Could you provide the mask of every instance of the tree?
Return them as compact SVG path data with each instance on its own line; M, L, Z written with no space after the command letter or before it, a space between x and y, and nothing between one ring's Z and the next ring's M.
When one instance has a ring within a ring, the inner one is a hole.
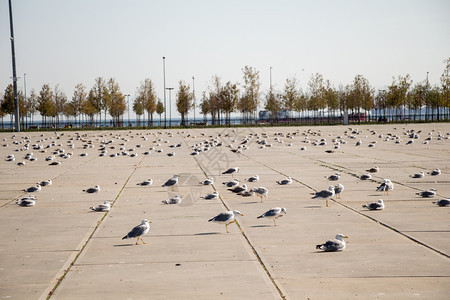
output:
M36 113L37 109L38 101L38 97L34 89L32 89L29 98L28 96L27 107L28 105L27 110L30 115L31 121L32 124L33 122L33 115Z
M361 109L368 111L373 107L373 101L374 89L370 85L368 80L361 75L356 75L354 79L353 83L351 87L351 92L352 96L351 98L354 102L354 107L358 109L358 123L360 123L361 118Z
M76 123L76 117L80 115L83 111L83 105L84 107L86 100L87 102L87 95L85 90L85 86L81 83L80 83L75 86L75 89L73 93L72 99L70 103L72 107L72 111ZM93 91L91 88L90 95L92 98L93 96Z
M13 85L11 84L9 84L6 88L3 95L1 107L2 111L5 115L8 114L11 116L11 122L12 122L14 111L14 100Z
M259 71L258 71L252 67L246 66L242 69L243 73L244 85L243 84L244 90L244 96L240 98L239 104L239 108L241 112L247 115L247 121L249 116L253 112L255 118L257 108L258 108L259 104L259 94L260 94L259 90L261 85L260 80Z
M121 93L120 88L113 78L110 78L107 83L106 88L106 93L104 98L104 102L110 114L113 119L113 126L119 126L120 118L126 111L126 107L125 96ZM106 117L105 120L106 123Z
M324 110L326 106L326 104L324 100L324 80L322 75L318 73L317 73L313 75L312 75L308 83L308 85L310 93L308 101L308 108L316 113L317 118L317 114L320 109Z
M298 80L294 77L291 79L286 79L286 82L284 87L284 91L280 98L282 98L284 107L289 110L289 118L292 118L292 114L291 114L294 109L299 94L297 88Z
M185 84L184 83L183 81L179 81L179 88L178 88L176 104L178 112L181 114L181 125L185 127L185 118L188 112L192 106L192 98L190 92L190 86Z
M96 111L99 115L100 124L101 126L101 113L103 109L105 112L105 126L106 124L106 112L108 108L107 103L108 105L108 99L106 99L107 91L106 85L104 80L102 77L98 77L95 79L95 83L92 89L93 93L92 105L95 107Z
M206 92L204 91L202 95L202 102L201 100L200 106L201 114L203 114L203 119L206 124L207 121L207 114L211 112L210 107L210 105L208 97L206 96Z
M47 125L47 117L55 116L54 115L55 110L54 106L53 97L53 93L49 84L44 84L41 89L41 90L37 99L38 105L37 104L37 109L40 113L44 120L44 125Z
M149 120L148 123L150 127L153 122L153 114L156 110L156 101L157 97L155 88L153 82L148 78L146 78L140 85L137 90L137 96L140 100L141 104L142 104L144 109L147 111Z
M133 105L133 110L136 114L137 118L137 126L140 126L140 116L144 114L144 107L143 102L139 96L136 98L135 99ZM156 104L155 107L156 109ZM145 127L145 122L144 125Z
M445 67L445 68L440 78L441 85L442 91L441 95L441 99L442 107L443 105L446 110L446 114L444 118L448 120L450 111L450 99L449 95L450 89L450 80L449 76L450 64L450 57L444 61ZM439 118L439 111L438 113L438 120Z
M225 112L226 117L225 118L226 124L230 125L231 121L231 114L234 110L235 111L237 100L238 102L239 96L239 91L237 87L237 84L234 84L229 81L222 88L219 97L220 98L221 110Z
M96 99L95 94L93 89L91 89L88 94L86 101L84 101L82 107L81 106L81 111L84 115L89 116L91 126L94 126L94 115L98 113L98 109L96 108L95 103Z
M274 116L275 117L277 118L278 114L282 107L282 103L279 98L279 95L274 94L272 91L269 91L266 95L265 109L269 111L270 111L270 118L272 123L273 121Z
M60 91L59 85L56 85L54 89L53 95L54 99L55 115L57 119L57 123L59 127L60 121L60 115L63 114L64 110L65 103L67 102L67 97L63 91L61 89Z
M161 126L161 118L162 112L163 114L165 110L164 107L163 103L159 100L156 106L156 112L159 116L159 126Z

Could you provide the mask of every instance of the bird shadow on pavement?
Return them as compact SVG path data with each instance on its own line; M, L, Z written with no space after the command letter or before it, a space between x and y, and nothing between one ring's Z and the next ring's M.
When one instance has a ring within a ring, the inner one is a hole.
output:
M130 243L132 244L117 244L112 246L115 247L119 247L132 246L136 244L134 244Z
M254 225L249 227L253 228L260 228L273 227L273 225Z
M203 233L197 233L193 235L201 235L199 236L206 235L210 235L221 234L218 232L207 232Z
M323 206L319 205L313 205L309 206L305 206L304 208L320 208Z
M250 204L261 203L258 201L251 201L249 202L244 202L240 204Z

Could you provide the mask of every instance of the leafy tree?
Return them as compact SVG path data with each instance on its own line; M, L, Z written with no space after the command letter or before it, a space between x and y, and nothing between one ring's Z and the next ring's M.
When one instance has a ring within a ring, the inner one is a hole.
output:
M61 89L60 91L59 85L56 85L53 92L55 113L57 119L57 123L59 127L60 121L60 115L63 114L64 110L65 103L67 102L67 97L63 91Z
M41 90L37 99L38 103L37 108L41 115L44 119L44 125L48 124L47 123L47 117L50 117L54 115L55 109L53 99L53 93L49 84L44 84L41 89Z
M219 96L221 105L221 110L225 112L226 118L226 124L230 125L231 114L234 110L235 111L237 100L238 102L239 96L239 91L237 85L232 83L229 80L222 88Z
M105 113L105 125L106 123L106 114L108 107L109 100L107 98L107 91L106 84L103 78L102 77L98 77L95 79L95 83L92 89L93 93L92 105L95 107L97 113L99 114L100 124L101 126L101 113L103 109Z
M444 61L445 67L440 79L442 91L441 96L441 106L445 107L446 111L446 119L450 118L449 117L450 109L450 99L449 95L450 89L450 80L449 76L450 64L450 57ZM438 120L439 118L439 110L438 112Z
M192 106L192 98L190 92L190 86L185 84L184 83L183 81L179 81L179 88L178 88L176 104L178 112L181 114L181 125L185 127L185 118L188 112Z
M244 89L244 93L243 97L241 97L239 102L238 107L241 112L246 115L246 122L252 112L255 118L256 111L259 105L259 94L260 94L259 90L261 85L260 80L259 71L258 71L252 67L246 66L242 69L243 73L244 85L243 84Z
M277 118L278 113L281 109L282 107L282 103L280 99L279 95L277 95L271 91L269 91L266 95L265 110L271 111L270 112L270 116L271 122L273 122L273 118Z
M87 102L87 95L85 86L81 83L80 83L75 86L75 90L74 90L71 102L70 102L72 109L71 111L73 116L75 117L75 123L76 121L76 117L80 115L83 111L83 105L84 107L86 100ZM91 97L93 97L93 90L91 90L90 93Z
M31 120L31 124L33 121L33 115L36 113L37 109L38 101L38 97L34 89L32 89L30 95L27 100L27 111L30 115Z
M294 111L295 103L296 103L299 96L299 91L298 93L297 86L298 82L296 78L294 77L291 79L286 79L286 83L285 84L283 93L281 96L283 103L284 107L289 110L289 118L292 118L292 111ZM268 93L272 95L272 92Z
M326 106L326 104L324 100L324 80L322 75L318 73L317 73L313 75L312 75L308 83L308 85L310 93L308 101L308 109L309 109L315 112L317 117L317 114L320 109L324 110Z
M133 110L136 114L137 118L137 126L140 126L140 116L144 114L144 107L143 102L139 96L135 98L133 105ZM156 104L155 106L155 111L156 109Z
M373 107L373 101L374 89L370 85L368 80L361 75L356 75L354 79L353 83L351 87L351 91L353 103L353 107L358 109L358 123L360 123L361 115L361 109L368 111Z
M326 80L324 87L323 94L324 100L328 109L328 112L331 112L334 116L337 109L338 111L339 107L339 94L337 90L332 87L330 81Z
M3 113L11 115L11 120L12 122L12 117L14 113L14 100L13 85L11 84L9 84L6 88L4 92L1 106Z
M89 116L91 126L94 126L94 116L98 111L95 105L96 97L93 89L91 89L88 94L86 101L83 101L82 108L81 106L81 111L84 115Z
M137 90L137 96L140 100L141 104L142 104L144 109L147 111L149 120L148 122L149 126L154 123L153 122L153 114L156 110L156 101L157 97L155 88L153 82L148 78L141 82L141 84Z
M159 126L161 126L161 116L164 112L165 111L163 103L159 100L157 103L156 108L156 112L159 116Z
M110 78L107 83L106 88L107 88L106 93L104 99L104 104L107 107L110 114L113 119L113 126L119 126L120 116L122 116L126 110L125 96L120 92L120 88L113 78ZM105 121L106 123L106 118Z
M209 100L207 96L206 97L206 92L203 92L202 96L202 100L200 104L201 115L202 113L203 115L203 119L206 124L207 118L207 114L210 113L211 113Z

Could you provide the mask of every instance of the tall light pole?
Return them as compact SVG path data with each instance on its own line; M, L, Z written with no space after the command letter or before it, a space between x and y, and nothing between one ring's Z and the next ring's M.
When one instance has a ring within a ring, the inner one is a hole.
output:
M10 32L11 48L12 60L13 82L14 106L15 110L14 109L15 121L15 132L20 132L19 113L19 109L17 91L17 80L18 80L16 72L15 54L14 35L13 27L12 10L11 0L9 0L9 6L10 28Z
M166 129L167 128L166 123L166 111L167 113L166 104L166 91L165 74L165 57L163 57L163 72L164 88L164 129Z
M26 89L26 73L24 73L24 98L25 102L27 102ZM27 120L27 119L26 117L26 122ZM27 117L27 115L25 116ZM25 125L27 125L26 123Z
M172 122L171 113L171 91L175 88L169 87L165 89L169 90L169 107L170 111L169 118L169 127L171 127L171 120Z
M129 100L130 94L127 94L123 96L127 97L128 114L128 124L127 128L130 124L130 105Z
M194 76L192 76L193 84L193 99L194 115L194 126L196 122L195 110L196 106L195 93L195 85L194 87L195 81L193 80L195 80Z

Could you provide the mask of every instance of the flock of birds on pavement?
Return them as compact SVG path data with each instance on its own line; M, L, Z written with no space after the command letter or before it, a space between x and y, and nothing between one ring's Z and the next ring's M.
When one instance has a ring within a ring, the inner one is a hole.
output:
M95 138L90 137L86 134L75 133L66 136L67 151L61 140L66 133L56 133L52 136L46 138L44 134L33 144L30 136L25 136L18 140L15 134L11 138L14 145L20 147L13 150L19 152L25 152L31 149L40 153L52 153L44 158L51 166L59 166L64 159L69 159L75 155L70 149L75 149L75 141L83 142L82 149L96 148L94 141L98 141L99 157L107 156L109 150L113 152L108 155L112 158L121 156L138 157L137 148L144 148L143 144L137 144L136 148L125 149L126 143L132 138L139 137L143 142L148 140L148 134L134 133L130 131L126 136L122 136L118 133L100 134ZM201 142L191 146L191 155L198 155L215 147L225 146L233 153L240 154L249 149L252 141L261 149L273 146L267 133L263 132L261 134L251 133L240 139L231 137L234 129L230 132L207 137ZM255 175L245 179L245 183L241 185L239 179L233 177L239 173L239 167L234 167L223 171L222 175L231 175L232 179L223 183L231 193L244 197L258 196L262 203L268 196L269 190L262 186L249 188L248 183L256 184L260 179L259 175ZM316 147L326 146L328 142L320 130L316 131L309 129L302 132L298 130L287 134L275 133L274 142L288 146L293 146L292 142L285 142L282 138L291 139L302 135L304 144L310 144ZM53 184L52 180L48 179L22 190L28 194L16 200L17 205L27 207L35 206L37 198L31 193L36 193ZM386 142L392 141L396 144L410 145L419 139L420 131L408 130L402 133L409 139L404 143L400 135L392 134L382 135L371 129L370 134ZM343 136L338 136L331 139L333 147L324 152L333 153L348 141L343 137L357 140L354 147L360 147L364 144L362 139L357 137L363 132L356 129L349 128ZM323 190L312 193L312 199L325 199L327 208L329 199L340 198L345 188L342 183L337 183ZM225 225L226 232L229 233L228 226L243 214L237 210L230 210L219 214L208 221ZM344 239L349 237L339 234L333 239L315 247L324 251L343 251L346 246ZM137 238L136 245L140 241L144 242L142 238L150 229L150 221L145 219L121 239ZM275 221L287 213L286 207L274 207L259 215L257 219L265 218L273 220L274 226L278 226ZM389 192L394 190L394 183L389 179L385 178L375 190L387 196ZM144 151L142 155L150 155L153 151L157 153L164 153L160 143L170 143L159 137L153 142L153 146ZM365 204L362 207L368 210L382 210L386 207L382 198L377 201ZM28 161L33 162L39 159L33 152L28 152L23 156L25 160L15 164L20 167L25 167ZM89 208L97 212L108 212L113 204L108 200L103 203ZM381 171L377 165L366 170L366 173L359 176L359 180L372 180L372 174ZM161 186L172 190L178 183L178 175L176 173ZM416 193L420 197L431 198L436 196L437 189L432 188ZM179 194L162 201L162 204L181 204L182 198ZM215 191L200 197L207 200L221 199L219 193ZM278 186L291 185L295 179L288 177L275 182ZM100 192L100 186L96 185L85 189L81 192L92 194ZM215 178L211 177L199 182L199 185L215 185ZM450 199L442 199L432 203L440 206L450 206ZM420 179L426 176L424 170L408 176L414 179ZM149 178L136 184L140 186L149 186L153 185L153 179ZM325 177L330 181L339 181L341 174L337 173ZM440 168L428 171L426 175L437 176L441 174ZM434 136L431 131L422 143L427 144L431 142ZM15 162L15 154L6 155L5 162ZM449 139L450 133L445 136L438 132L437 140ZM182 142L168 146L172 149L182 147ZM229 137L232 143L226 145L221 137ZM377 141L372 141L367 145L372 148L376 146ZM3 139L3 147L9 147L7 139ZM83 152L78 155L84 157L88 156L88 152ZM173 157L176 152L169 152L166 156ZM302 146L299 151L306 151L306 146ZM169 132L166 137L173 137L173 133ZM184 138L195 137L188 133ZM238 147L231 144L238 142ZM160 136L164 133L158 132Z

